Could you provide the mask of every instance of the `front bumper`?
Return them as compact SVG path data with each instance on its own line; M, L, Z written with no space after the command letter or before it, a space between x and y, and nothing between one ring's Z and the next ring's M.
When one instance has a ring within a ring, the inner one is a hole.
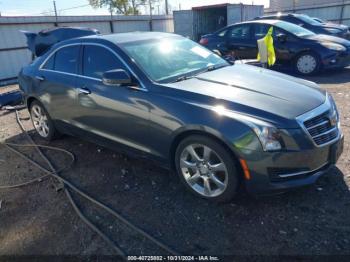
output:
M350 48L347 49L349 50L342 52L334 52L331 54L327 56L322 59L322 65L324 69L331 69L342 68L346 67L350 65Z
M314 184L320 176L324 175L337 161L341 154L343 149L344 138L342 134L337 141L323 147L316 147L312 149L293 152L264 152L260 161L253 160L248 160L247 163L251 175L250 179L245 181L247 191L254 194L263 194L277 192L283 192L291 189ZM252 150L250 158L254 157L254 153Z

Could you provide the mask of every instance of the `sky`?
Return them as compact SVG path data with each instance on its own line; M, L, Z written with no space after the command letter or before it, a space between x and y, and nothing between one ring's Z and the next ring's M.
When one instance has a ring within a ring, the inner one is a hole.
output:
M53 0L0 0L0 12L2 16L19 16L42 15L53 15ZM59 15L105 15L109 14L107 8L95 9L88 5L88 0L56 0L56 5ZM215 4L226 3L233 3L256 4L268 6L269 4L269 0L168 0L171 10L186 9L190 9L194 6L198 6ZM164 0L157 0L160 2L155 4L153 14L164 13ZM142 13L148 12L149 8L143 8Z

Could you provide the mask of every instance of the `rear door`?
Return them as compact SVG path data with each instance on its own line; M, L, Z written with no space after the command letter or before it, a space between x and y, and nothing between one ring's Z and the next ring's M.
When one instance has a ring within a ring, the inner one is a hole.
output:
M146 145L149 121L149 109L147 101L150 94L136 79L132 79L139 86L117 86L105 85L102 80L103 73L110 70L118 69L122 69L126 71L132 76L132 74L119 58L116 52L105 46L91 43L92 44L83 44L82 61L79 79L77 84L78 88L77 102L78 106L78 115L74 120L75 124L85 130L89 131L89 135L93 134L103 138L127 145L129 147L145 152L149 151ZM107 140L100 140L104 142Z
M229 31L227 33L227 46L229 50L234 52L235 57L238 59L251 59L256 58L256 51L255 53L257 43L254 40L252 36L252 26L249 24L239 24L241 25L236 25L231 27Z
M50 114L51 118L69 123L74 117L74 109L76 102L76 85L78 65L78 61L80 49L80 44L73 44L59 48L47 58L45 62L41 65L35 78L37 90L36 91L41 101Z

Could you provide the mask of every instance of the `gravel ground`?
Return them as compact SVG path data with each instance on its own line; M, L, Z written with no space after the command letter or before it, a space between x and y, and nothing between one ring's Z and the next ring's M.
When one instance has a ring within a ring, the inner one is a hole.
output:
M135 224L141 227L183 254L206 255L350 255L350 196L346 178L350 176L349 168L350 164L349 140L350 134L350 67L342 71L333 72L310 78L333 95L340 111L345 141L344 152L336 167L331 170L327 176L321 178L316 185L276 196L254 197L244 194L239 195L232 203L219 205L196 198L186 191L175 175L145 160L134 159L76 138L65 136L49 144L74 152L77 160L73 167L62 175L79 187L121 213ZM81 222L62 191L56 192L52 179L46 180L20 189L0 190L0 255L113 255L114 253L102 239ZM85 214L130 255L158 255L164 252L89 202L74 194L75 199ZM3 146L0 146L0 185L11 184L25 181L43 175L38 169L19 158ZM16 122L14 113L0 111L0 139L18 143L27 143ZM57 168L63 166L69 160L63 154L50 151L46 152ZM33 129L26 110L22 110L20 114L25 125L29 130ZM38 144L46 144L35 133L30 132ZM35 152L26 148L27 155L36 158Z

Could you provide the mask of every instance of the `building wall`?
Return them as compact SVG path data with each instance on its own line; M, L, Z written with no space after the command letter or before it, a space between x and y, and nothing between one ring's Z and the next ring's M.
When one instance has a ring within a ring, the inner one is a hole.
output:
M54 16L45 17L0 17L0 85L17 81L16 77L22 66L28 64L31 60L31 53L26 47L26 38L20 30L37 32L41 30L54 27L56 21ZM95 28L102 33L112 33L112 28L114 33L128 32L133 31L151 31L150 16L113 16L112 21L110 16L62 16L58 18L58 26L75 26ZM170 32L174 32L173 20L172 16L153 16L152 21L152 27L153 31Z
M336 4L341 4L345 1L343 0L295 0L270 0L270 5L269 10L273 11L277 11L287 9L287 10L295 8L315 7L316 6L328 5L330 3Z
M316 17L337 23L345 24L350 26L350 0L287 0L270 0L270 7L264 10L264 14L270 14L278 12L293 12L297 13L306 14L312 17Z

